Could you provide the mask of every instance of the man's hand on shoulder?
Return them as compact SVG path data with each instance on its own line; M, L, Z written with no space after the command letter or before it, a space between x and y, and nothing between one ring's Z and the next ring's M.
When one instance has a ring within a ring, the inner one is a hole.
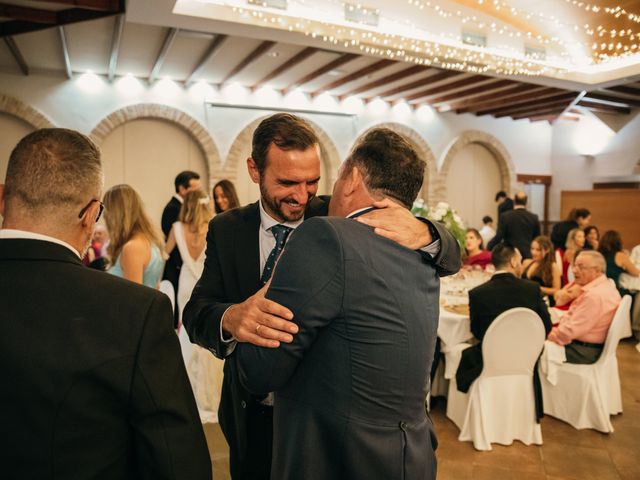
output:
M413 250L417 250L432 243L433 239L427 224L416 218L408 209L389 199L384 199L373 204L376 209L356 218L356 220L361 222L374 228L375 233L394 241L407 248Z
M232 336L239 342L247 342L261 347L276 348L280 346L280 342L289 343L293 342L293 334L298 333L298 326L292 322L293 315L291 311L277 303L265 298L269 283L260 289L260 290L243 302L230 307L224 315L222 326L223 331Z

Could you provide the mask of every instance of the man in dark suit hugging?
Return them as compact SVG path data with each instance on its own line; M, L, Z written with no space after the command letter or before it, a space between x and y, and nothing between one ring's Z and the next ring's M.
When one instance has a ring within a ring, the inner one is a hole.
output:
M275 391L272 479L290 480L435 478L435 434L424 407L437 331L439 279L434 266L425 264L419 253L375 234L372 228L353 220L371 209L376 200L387 198L409 209L422 184L425 163L402 137L388 129L375 129L366 134L356 145L340 170L329 208L329 217L310 219L295 230L283 253L266 296L291 310L299 330L291 342L274 350L240 343L233 359L239 367L241 380L249 390L257 394Z

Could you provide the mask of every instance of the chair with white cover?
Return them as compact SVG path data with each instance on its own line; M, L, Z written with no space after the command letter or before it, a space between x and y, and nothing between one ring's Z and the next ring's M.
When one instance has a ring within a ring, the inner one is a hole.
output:
M509 445L518 440L527 445L534 444L542 445L542 436L540 426L536 419L536 413L533 383L533 372L535 364L542 350L545 338L544 323L534 311L524 308L515 308L505 311L495 319L488 329L482 342L483 370L479 377L475 380L466 394L457 390L455 378L450 381L447 410L447 415L460 429L459 441L472 441L476 450L491 450L491 443Z
M568 423L577 429L591 428L606 433L614 431L609 417L622 412L621 390L616 351L619 341L624 335L630 320L631 296L625 295L619 304L608 332L601 356L594 364L576 364L564 363L557 371L557 381L554 385L540 372L545 413Z

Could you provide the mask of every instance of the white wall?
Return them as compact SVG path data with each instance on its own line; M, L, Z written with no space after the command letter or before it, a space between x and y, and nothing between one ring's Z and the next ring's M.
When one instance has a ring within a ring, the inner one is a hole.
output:
M467 130L477 130L490 134L499 140L510 154L516 174L553 174L551 219L557 218L559 211L559 190L569 188L589 188L591 174L619 172L628 173L633 169L640 149L640 119L636 119L616 135L614 142L596 159L596 166L585 165L568 137L581 123L563 121L552 127L546 122L531 123L526 120L515 121L505 118L497 119L487 116L479 117L469 114L457 115L452 112L439 114L426 107L414 112L402 103L391 108L383 102L372 102L366 106L337 104L335 100L321 95L312 102L294 93L283 100L279 95L264 91L252 94L234 85L220 93L211 86L197 84L188 90L178 85L160 81L150 87L144 81L119 77L112 85L100 76L93 82L87 82L85 76L77 76L70 80L57 76L33 75L27 76L0 74L0 93L15 97L41 111L57 125L76 129L87 134L107 115L125 106L142 103L157 103L169 105L190 115L207 127L224 162L238 133L255 119L271 113L263 110L247 110L224 108L205 108L205 100L226 103L261 105L277 109L284 107L311 109L323 108L327 110L356 113L354 117L344 117L314 114L304 114L328 134L341 157L345 157L358 134L379 123L394 122L403 124L415 130L428 144L440 167L448 148L457 137Z
M580 122L559 122L552 128L552 153L551 164L552 184L550 192L550 220L560 219L561 197L561 190L590 190L593 185L593 178L602 176L631 175L640 157L640 116L636 110L631 116L628 123L616 133L596 118L592 117ZM587 153L595 158L586 158Z

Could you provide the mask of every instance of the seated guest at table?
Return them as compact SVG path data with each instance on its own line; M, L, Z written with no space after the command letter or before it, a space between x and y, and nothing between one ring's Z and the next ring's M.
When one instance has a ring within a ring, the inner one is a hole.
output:
M533 258L523 260L523 267L522 278L524 278L538 283L542 294L548 296L552 303L554 293L560 289L561 278L561 274L555 262L553 255L553 246L548 236L538 236L532 242L530 251Z
M597 226L593 225L588 225L590 226L585 227L584 231L585 237L585 243L584 250L599 250L599 245L600 235Z
M486 244L495 236L496 232L493 226L493 219L489 215L483 217L482 222L483 220L483 227L479 231L480 234L483 240L483 243Z
M572 302L568 311L560 317L558 326L549 335L548 339L560 345L564 345L567 362L581 364L593 364L601 354L610 324L621 299L620 295L612 282L608 280L605 274L606 265L604 257L598 252L592 251L581 251L577 256L573 267L576 284L582 287L582 293Z
M110 235L110 241L108 252L113 265L108 272L114 275L154 288L158 287L164 268L164 244L161 235L151 223L138 193L129 185L124 184L114 186L104 194L105 218Z
M563 261L562 284L570 283L569 276L569 270L572 263L577 252L583 248L585 244L585 237L584 232L578 228L574 228L568 233L563 256Z
M574 208L569 213L567 219L559 222L552 228L551 236L550 236L555 248L557 249L564 250L568 234L571 230L576 228L585 229L591 219L591 214L589 210L585 208Z
M481 374L483 366L482 350L481 343L488 328L498 315L510 309L518 307L529 308L539 315L547 333L551 330L551 322L549 312L540 292L540 288L537 283L519 278L521 271L521 255L517 249L507 244L503 243L497 245L492 252L492 262L496 270L491 279L487 282L469 291L470 326L473 335L480 342L462 351L461 360L456 373L457 389L466 393L474 380ZM543 416L539 394L540 390L536 387L536 408L539 417ZM521 341L526 341L526 339L513 339L514 342Z
M471 228L466 229L465 244L465 258L463 264L463 266L471 267L478 266L484 269L487 265L491 263L491 252L483 249L483 240L478 230Z
M605 258L606 266L606 275L614 281L622 296L629 292L620 285L620 276L623 272L636 277L640 276L640 271L632 261L628 253L623 250L623 246L621 236L619 232L614 230L609 230L603 234L600 242L599 251Z

